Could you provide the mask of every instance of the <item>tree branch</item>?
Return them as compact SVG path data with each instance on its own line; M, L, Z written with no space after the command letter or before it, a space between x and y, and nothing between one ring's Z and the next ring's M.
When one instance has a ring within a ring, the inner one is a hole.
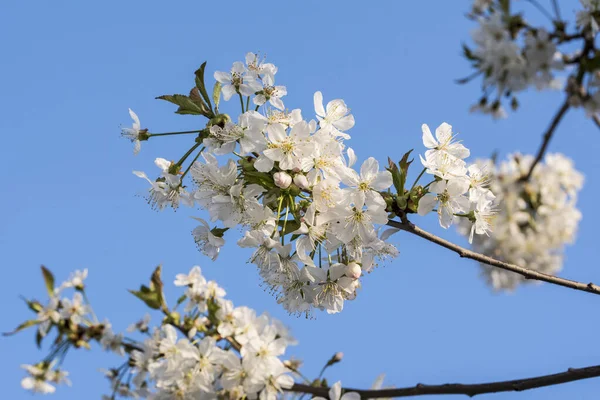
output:
M593 283L584 283L561 278L516 265L500 261L488 256L468 250L435 235L421 229L413 224L409 221L402 222L390 220L387 225L394 227L413 234L446 248L456 253L461 257L470 259L495 267L519 274L527 279L537 280L577 290L600 295L600 286Z
M597 114L593 114L591 118L598 128L600 128L600 118Z
M443 395L450 394L463 394L472 397L480 394L506 392L516 392L571 382L600 376L600 365L577 369L571 368L564 372L554 374L522 379L475 384L462 384L458 383L452 384L431 385L417 384L416 386L404 388L395 388L375 390L364 390L349 388L343 388L344 392L356 392L364 399L375 398L402 397L439 394ZM301 384L295 384L292 388L286 390L291 392L307 393L328 398L329 387L317 387Z
M544 155L555 130L569 108L570 106L569 102L567 97L562 105L552 120L548 128L543 136L543 140L541 145L537 153L536 157L529 170L528 173L521 178L521 181L528 181L533 173L535 166L540 162Z

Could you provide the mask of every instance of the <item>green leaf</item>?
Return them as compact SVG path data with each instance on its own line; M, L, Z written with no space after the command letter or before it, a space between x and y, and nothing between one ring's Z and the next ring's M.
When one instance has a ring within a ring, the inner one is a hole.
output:
M400 170L400 174L401 186L403 189L401 193L398 194L404 194L404 190L409 167L413 160L408 161L408 158L413 150L413 148L406 153L404 155L400 161L399 164Z
M386 168L392 175L394 187L399 195L402 195L403 191L403 187L401 183L400 171L394 161L392 161L388 156L388 167Z
M195 87L190 90L189 98L195 103L201 107L204 111L204 115L210 118L214 117L214 113L212 111L206 104L202 98L201 93L198 88Z
M42 265L41 267L42 273L45 283L48 294L52 297L54 294L54 284L55 280L53 275L51 271L44 266Z
M200 115L204 115L211 119L212 114L205 104L202 101L198 94L198 97L193 99L187 96L180 94L175 94L173 95L166 95L157 97L157 99L165 100L170 102L179 106L179 107L175 112L179 114Z
M23 330L32 326L34 326L40 323L42 321L36 320L29 320L24 322L19 325L12 331L3 333L3 336L10 336L15 334Z
M151 277L150 288L153 292L155 292L160 303L160 307L166 308L166 304L164 298L163 290L164 286L161 277L161 272L162 266L160 265L156 267L156 268Z
M153 309L157 309L157 310L161 308L161 302L159 297L157 293L153 291L149 288L142 284L139 291L129 290L130 294L131 293L139 299L143 301L147 306Z
M212 106L207 92L205 87L204 74L205 69L207 62L204 62L200 67L199 69L195 71L195 78L196 86L200 91L200 92L206 103L212 111Z
M212 93L214 103L215 105L215 111L218 112L219 104L220 104L221 92L222 87L221 83L217 81L214 86L213 89L213 95Z

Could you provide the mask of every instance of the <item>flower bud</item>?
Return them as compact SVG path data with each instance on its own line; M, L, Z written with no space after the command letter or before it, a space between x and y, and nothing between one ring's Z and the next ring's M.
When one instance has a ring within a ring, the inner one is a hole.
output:
M336 362L338 362L342 360L344 355L343 352L338 352L334 354L333 359Z
M289 187L292 182L292 179L290 175L285 172L278 172L273 175L274 182L276 186L282 189L285 189Z
M362 272L362 270L360 266L355 262L351 262L346 266L346 270L345 275L353 279L357 279L361 276Z
M294 176L293 181L299 188L303 189L307 189L309 188L309 184L307 179L305 175L302 174L298 174Z

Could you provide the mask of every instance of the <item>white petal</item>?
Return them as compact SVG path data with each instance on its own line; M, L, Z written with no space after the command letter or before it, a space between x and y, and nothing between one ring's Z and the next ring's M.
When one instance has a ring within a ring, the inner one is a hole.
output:
M419 201L418 208L418 214L422 216L423 216L432 211L438 201L437 197L431 194L426 194L426 195L422 197Z
M339 381L332 385L329 392L330 400L339 400L341 395L341 381Z
M424 146L431 149L436 147L438 144L434 138L428 126L429 125L423 124L422 127L422 138Z
M338 129L342 131L344 131L350 129L355 125L355 121L353 115L349 115L342 118L337 121L333 122L333 125Z
M314 105L315 111L318 116L325 117L326 113L323 104L323 97L321 92L317 91L314 95Z
M377 160L373 157L369 157L368 159L364 161L361 167L360 174L362 179L366 181L371 181L376 175L379 169L379 165Z
M348 160L348 167L352 167L356 162L357 158L353 149L352 148L348 148L347 150Z
M445 144L449 142L452 136L452 126L444 122L436 129L436 137L440 144Z
M139 130L141 126L140 121L138 117L135 112L134 112L130 109L129 108L129 113L134 122L133 127L135 129Z
M228 101L236 92L236 89L231 85L227 85L222 87L222 92L224 99L224 100Z
M155 165L160 168L163 172L168 171L169 168L171 164L171 162L163 158L156 158L155 161Z
M382 171L380 172L379 172L371 183L371 187L376 190L380 190L378 191L384 190L390 187L393 183L393 178L391 172L387 171Z
M439 221L441 226L446 229L451 225L454 217L453 215L453 211L450 207L444 206L440 206L438 213L439 215Z
M231 82L231 74L226 72L218 71L217 70L214 74L214 78L220 83L222 84L226 84Z

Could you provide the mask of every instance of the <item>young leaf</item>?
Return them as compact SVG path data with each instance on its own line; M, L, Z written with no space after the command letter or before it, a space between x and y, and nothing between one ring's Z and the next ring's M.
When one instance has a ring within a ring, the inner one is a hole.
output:
M153 291L149 288L142 284L139 291L130 290L128 291L141 300L149 307L153 309L157 309L157 310L161 308L161 302L156 292Z
M42 321L36 320L29 320L22 323L18 326L12 331L3 333L3 336L10 336L15 334L29 327L34 326L40 323Z
M392 161L388 156L388 167L385 168L392 174L393 182L393 184L396 190L399 195L402 195L403 191L403 186L401 182L400 171L399 171L397 166L394 161Z
M54 294L54 284L55 280L53 275L51 271L44 266L42 265L41 267L42 273L45 283L48 294L52 297Z
M195 73L196 79L195 77L196 86L200 91L200 92L206 103L212 111L212 106L207 92L205 87L204 74L205 68L207 63L205 62L204 62L199 69L195 71Z
M164 299L163 288L163 283L161 277L161 272L162 266L160 265L156 267L156 268L151 277L150 288L152 291L156 293L157 298L160 302L160 306L166 308L166 304Z
M176 94L172 95L165 95L157 97L157 99L165 100L170 102L179 106L178 110L175 112L179 114L200 115L204 115L211 119L212 114L205 104L201 100L198 95L198 99L195 100L187 96L180 94Z
M413 160L408 161L408 157L413 150L413 148L406 153L404 155L400 161L399 164L400 170L400 174L401 186L403 189L402 193L398 193L403 195L404 191L405 185L409 167Z

